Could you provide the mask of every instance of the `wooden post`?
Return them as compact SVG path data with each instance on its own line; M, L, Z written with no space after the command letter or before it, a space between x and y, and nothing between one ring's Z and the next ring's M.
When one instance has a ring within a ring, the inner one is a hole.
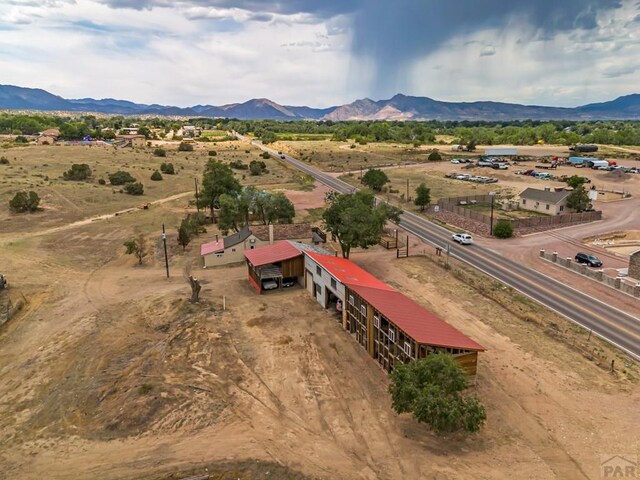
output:
M409 180L407 177L406 184L406 202L409 202Z

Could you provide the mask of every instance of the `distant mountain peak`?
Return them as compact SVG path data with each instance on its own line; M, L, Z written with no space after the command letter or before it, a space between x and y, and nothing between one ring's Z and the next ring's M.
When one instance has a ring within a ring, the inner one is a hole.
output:
M0 109L79 112L133 115L165 115L191 117L223 117L243 119L264 119L287 120L306 119L340 121L347 120L446 120L503 121L527 119L538 120L596 120L601 119L640 120L640 94L625 95L608 102L594 103L574 108L568 108L513 104L493 101L455 102L443 102L427 97L410 96L400 93L387 100L376 101L367 97L356 100L348 104L321 109L304 106L283 106L267 98L250 99L242 103L231 103L219 106L207 105L197 105L185 108L155 104L148 105L110 98L96 100L91 98L65 99L38 88L28 88L9 85L0 85Z

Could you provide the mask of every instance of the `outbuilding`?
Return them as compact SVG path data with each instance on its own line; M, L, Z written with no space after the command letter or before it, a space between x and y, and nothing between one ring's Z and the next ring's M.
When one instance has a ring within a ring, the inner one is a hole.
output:
M571 191L566 190L556 191L552 191L548 186L543 190L528 188L520 194L520 201L519 205L521 209L536 211L550 215L559 215L569 213L566 203Z
M283 287L283 280L287 279L296 284L303 281L304 265L304 256L301 249L297 248L292 241L281 241L274 244L251 250L245 251L244 254L248 269L248 279L257 292L261 293L270 288L271 285L275 284L274 289L279 289Z

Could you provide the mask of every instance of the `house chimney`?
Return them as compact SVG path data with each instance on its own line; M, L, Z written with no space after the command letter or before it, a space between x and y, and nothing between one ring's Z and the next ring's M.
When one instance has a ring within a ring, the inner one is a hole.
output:
M268 226L269 228L269 243L272 244L274 243L274 225L270 223Z

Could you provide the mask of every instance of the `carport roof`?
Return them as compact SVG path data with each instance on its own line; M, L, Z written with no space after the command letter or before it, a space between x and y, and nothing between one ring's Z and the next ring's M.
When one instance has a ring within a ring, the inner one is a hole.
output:
M291 259L303 255L300 251L288 241L281 241L271 245L251 250L246 250L244 254L247 260L255 267L266 265Z

